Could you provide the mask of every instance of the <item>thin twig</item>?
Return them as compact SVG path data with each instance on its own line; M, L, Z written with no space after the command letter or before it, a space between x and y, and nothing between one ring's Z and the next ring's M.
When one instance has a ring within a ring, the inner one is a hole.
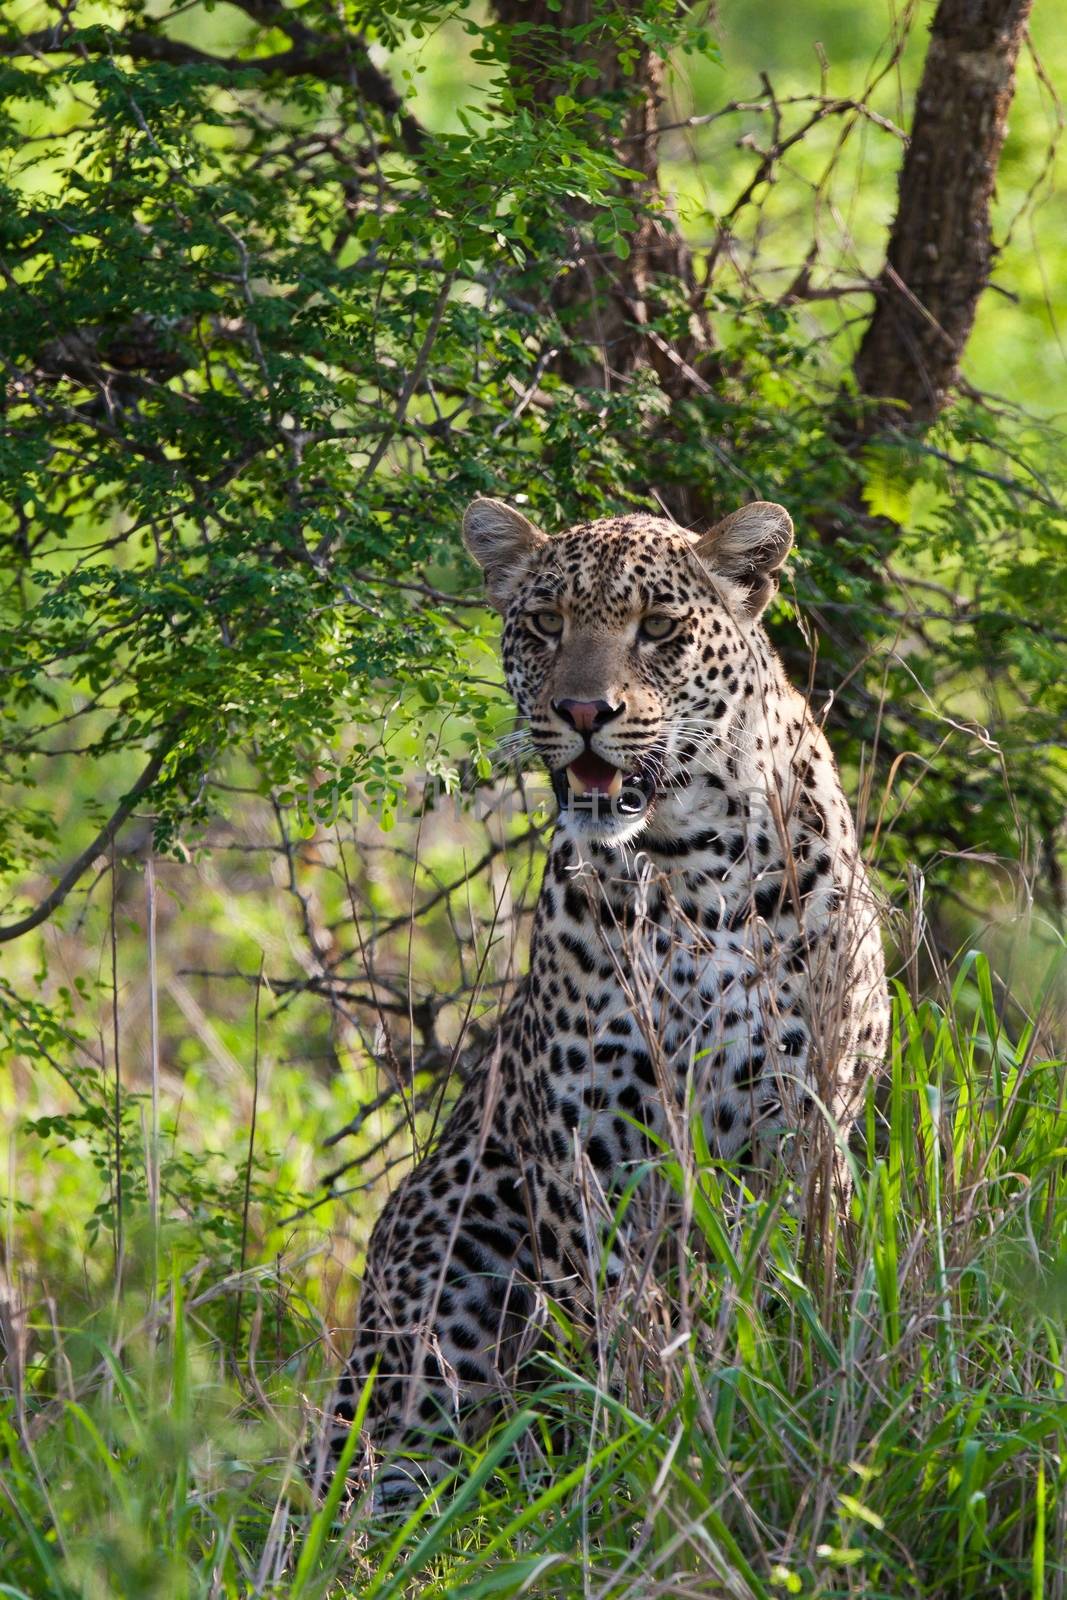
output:
M150 1010L150 1050L151 1116L147 1157L147 1177L151 1220L153 1265L151 1296L153 1304L157 1293L160 1208L159 1124L159 1033L156 922L156 885L153 852L150 844L147 856L145 881L146 887Z
M111 960L114 1093L113 1107L115 1146L114 1202L115 1298L117 1303L121 1295L124 1248L121 1099L120 1035L118 989L117 929L116 923L117 875L116 845L112 837L111 848L110 948Z
M239 1357L239 1343L241 1319L243 1275L245 1271L249 1222L251 1186L258 1107L259 1078L260 1018L260 1004L265 954L261 953L258 979L255 994L254 1011L253 1066L253 1093L244 1180L241 1239L239 1263L239 1279L235 1302L233 1345L233 1359L236 1367Z

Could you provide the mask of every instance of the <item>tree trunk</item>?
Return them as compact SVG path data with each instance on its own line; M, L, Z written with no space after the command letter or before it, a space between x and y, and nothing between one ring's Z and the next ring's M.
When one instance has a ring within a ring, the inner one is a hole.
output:
M677 228L670 200L660 189L656 130L662 101L663 65L646 47L625 71L609 29L590 35L581 50L588 67L585 82L598 99L619 104L620 113L610 141L621 162L642 176L620 183L620 194L631 204L636 223L625 262L593 238L588 209L576 203L571 209L574 226L552 290L551 302L573 342L590 352L584 359L578 352L563 353L557 367L570 382L608 390L621 386L638 364L653 365L665 390L674 394L690 387L685 365L699 361L711 342L698 306L690 253ZM554 63L576 48L569 38L560 38L557 51L546 48L553 35L590 24L590 0L565 0L553 11L544 0L491 0L494 13L504 25L523 24L526 29L513 40L512 57L532 98L541 105L574 88L554 71ZM654 280L659 276L681 285L690 305L687 329L669 345L648 328L654 312ZM625 7L637 11L635 0L622 0Z
M994 255L990 227L990 203L1014 85L1017 56L1033 0L939 0L917 99L910 140L900 177L898 207L874 312L854 364L861 393L904 403L909 419L923 425L938 416L955 381L980 296L988 280Z

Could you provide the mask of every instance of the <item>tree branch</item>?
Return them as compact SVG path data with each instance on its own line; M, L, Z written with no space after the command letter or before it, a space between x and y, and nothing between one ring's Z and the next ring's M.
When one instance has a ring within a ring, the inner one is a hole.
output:
M177 730L173 729L162 740L135 784L124 797L110 818L91 843L66 870L52 890L31 913L16 922L0 926L0 943L7 942L28 933L45 921L64 901L94 860L108 849L118 830L131 814L142 796L148 791L158 776L165 760L176 740Z
M387 76L373 63L363 42L349 33L335 38L313 32L281 6L263 6L252 3L240 7L261 25L279 29L289 35L293 46L286 51L251 59L216 56L152 30L128 29L113 35L113 54L178 66L211 66L233 74L251 72L269 76L313 76L324 82L354 84L363 98L387 115L397 117L403 145L413 156L423 148L427 134L414 116L404 109L404 102ZM0 36L0 56L68 54L86 50L85 42L68 33L47 29L24 35Z

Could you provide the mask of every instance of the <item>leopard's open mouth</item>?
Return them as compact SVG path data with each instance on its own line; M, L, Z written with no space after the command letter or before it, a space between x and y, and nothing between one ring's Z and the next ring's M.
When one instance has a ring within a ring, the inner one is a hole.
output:
M648 809L656 795L656 779L652 766L645 764L629 774L590 750L586 750L567 767L556 770L552 775L556 797L561 809L576 810L596 816L636 817Z

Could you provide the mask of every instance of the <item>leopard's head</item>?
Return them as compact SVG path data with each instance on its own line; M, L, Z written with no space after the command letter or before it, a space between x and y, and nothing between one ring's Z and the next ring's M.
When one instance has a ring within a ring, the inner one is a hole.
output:
M759 501L738 509L701 537L648 515L632 515L577 526L550 538L518 511L495 499L476 499L465 513L466 546L484 570L488 599L503 614L503 659L509 688L549 774L565 820L615 843L633 837L647 824L664 795L690 781L694 768L713 768L726 750L727 732L747 698L758 692L758 660L768 652L760 621L792 542L791 517L780 505Z

